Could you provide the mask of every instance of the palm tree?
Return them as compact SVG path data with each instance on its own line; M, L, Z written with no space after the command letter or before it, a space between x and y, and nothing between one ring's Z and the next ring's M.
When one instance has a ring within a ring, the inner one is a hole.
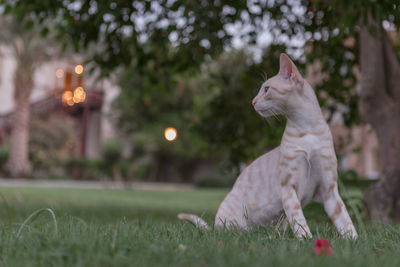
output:
M0 33L0 43L7 47L12 54L16 61L16 68L14 76L14 103L13 122L10 140L10 152L8 161L6 164L6 170L11 177L21 177L28 176L31 172L31 166L28 155L29 132L30 116L30 98L34 85L34 70L47 59L49 54L48 47L45 40L40 35L40 28L35 25L28 30L16 21L14 17L8 16L0 16L0 25L2 25Z

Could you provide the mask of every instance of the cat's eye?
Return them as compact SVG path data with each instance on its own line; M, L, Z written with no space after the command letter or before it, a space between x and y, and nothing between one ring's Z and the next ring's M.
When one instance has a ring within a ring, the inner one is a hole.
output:
M266 94L269 88L267 85L265 88L264 86L264 91Z

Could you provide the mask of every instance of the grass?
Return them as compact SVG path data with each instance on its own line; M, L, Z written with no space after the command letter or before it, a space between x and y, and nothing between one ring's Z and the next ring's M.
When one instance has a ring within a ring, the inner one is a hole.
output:
M305 213L315 237L327 238L330 242L333 252L332 256L313 256L314 240L296 240L290 232L277 231L274 227L259 228L251 232L242 233L235 231L204 231L194 228L191 224L176 220L176 213L183 211L204 214L205 219L211 223L219 203L225 196L227 190L205 190L169 192L149 191L25 188L1 188L0 221L0 266L269 266L400 266L400 227L396 225L375 225L369 224L356 241L342 239L336 236L332 225L324 214L321 206L314 204L306 208ZM26 224L17 239L17 233L25 219L34 212L43 208L51 208L55 213L58 229L56 233L51 213L43 211L36 219Z

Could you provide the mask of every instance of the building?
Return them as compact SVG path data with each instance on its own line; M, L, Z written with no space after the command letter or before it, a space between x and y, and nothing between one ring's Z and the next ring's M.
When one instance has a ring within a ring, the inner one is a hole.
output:
M57 59L46 63L42 65L35 71L34 80L35 87L32 92L31 99L31 113L32 117L44 117L57 112L61 112L73 118L76 122L76 129L79 147L76 151L77 155L81 155L93 158L99 157L101 152L101 144L115 135L114 128L109 115L112 101L119 94L119 88L106 79L99 81L93 76L89 75L82 63L83 59L77 55L67 59ZM0 100L2 104L0 106L0 134L3 138L10 131L14 101L13 96L14 92L13 77L16 67L16 63L14 57L5 46L0 47L1 52L0 63ZM63 96L63 92L69 89L71 98L69 103ZM75 96L76 104L72 99L74 90L78 87L82 87L77 92L80 99ZM75 68L78 64L80 66L76 71Z

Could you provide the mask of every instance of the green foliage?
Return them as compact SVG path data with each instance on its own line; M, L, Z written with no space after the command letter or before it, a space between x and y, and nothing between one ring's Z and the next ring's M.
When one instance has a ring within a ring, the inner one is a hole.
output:
M9 151L8 147L2 147L4 146L0 147L0 168L2 168L6 163L8 159L9 155Z
M354 186L358 187L362 189L365 189L378 181L378 179L374 180L370 180L363 177L360 177L355 171L351 170L343 172L339 172L339 179L347 186Z
M173 70L168 70L168 77L165 81L162 76L157 79L149 66L149 70L143 73L139 73L134 65L125 69L121 76L119 84L123 89L114 104L118 126L124 134L127 143L131 144L132 148L131 158L134 163L134 172L143 175L143 170L153 180L159 180L167 167L173 165L178 172L186 172L193 166L192 162L197 158L200 162L204 156L203 149L205 145L204 138L194 131L191 126L193 114L192 107L194 94L182 81L177 79L177 74ZM176 141L169 142L164 139L164 130L168 127L173 127L177 129L178 137ZM176 174L166 176L182 176ZM162 179L166 179L164 174Z
M237 167L242 163L253 159L278 145L284 129L284 121L273 119L269 125L262 117L255 112L251 104L252 100L257 93L261 85L265 81L264 70L268 70L270 76L277 74L279 51L278 47L272 47L265 53L269 57L264 57L260 63L255 63L250 54L244 51L233 51L223 54L218 60L209 62L203 65L201 74L188 80L188 85L195 93L193 100L193 117L194 127L209 144L206 148L209 154L225 156L229 163Z
M328 78L316 88L321 104L326 108L330 110L332 114L337 111L342 113L346 125L359 122L357 103L357 95L356 91L357 75L359 71L359 26L361 23L366 24L368 13L380 24L385 22L394 26L397 32L400 25L400 13L399 2L387 0L381 1L349 1L341 0L332 2L328 1L309 1L304 21L295 22L303 25L304 37L313 52L306 54L307 58L306 62L312 62L317 61L322 63L322 71L328 75ZM377 29L370 28L372 34Z
M97 159L91 159L83 157L73 157L68 159L64 162L64 166L67 176L71 177L76 180L99 180L104 179L107 177L102 171L102 161Z
M63 161L60 165L64 170L64 179L85 180L93 180L97 181L110 180L114 180L122 182L137 178L136 174L132 168L132 164L127 159L115 161L109 161L104 158L96 159L92 159L84 157L72 157L68 159Z
M167 1L114 1L110 0L94 1L86 1L73 4L63 1L44 2L40 1L23 1L3 0L4 12L13 14L28 27L37 21L44 23L50 21L57 30L59 39L66 45L70 42L75 49L90 49L91 59L101 66L102 72L106 74L122 65L129 65L134 61L140 73L142 73L142 67L154 62L154 73L159 78L165 68L172 68L176 70L185 70L201 63L206 55L214 56L219 54L232 38L232 32L225 27L226 24L244 24L253 26L241 37L248 42L255 42L256 30L261 27L262 11L266 9L266 3L255 1L250 5L241 1L189 1L185 0ZM91 50L93 43L102 44Z
M200 188L231 188L236 180L237 178L235 174L229 173L214 173L216 174L211 174L206 176L202 176L196 179L194 182L195 185Z
M225 53L217 60L210 60L202 64L201 72L195 75L190 71L178 74L171 72L170 80L174 80L173 84L150 78L154 75L150 71L140 75L136 73L134 67L125 70L120 81L120 87L124 88L114 104L119 127L128 135L132 135L131 141L134 147L133 158L138 154L151 154L154 159L161 158L167 160L175 157L177 160L206 159L224 159L228 166L238 167L240 163L254 158L278 145L283 131L284 122L274 121L270 126L256 113L251 105L251 100L256 94L263 80L263 69L268 69L276 75L279 52L279 47L272 47L268 51L269 59L263 58L260 63L256 63L248 52L235 50ZM167 142L163 137L164 129L171 126L175 127L178 132L178 139L173 142ZM171 155L166 157L162 155Z
M77 148L77 134L75 131L75 125L73 119L65 116L53 115L46 119L35 119L31 120L30 127L29 154L31 162L35 167L32 175L35 177L41 177L45 174L50 177L64 175L63 162L71 156Z
M112 165L121 160L122 159L122 155L123 145L121 140L119 139L112 139L114 140L109 140L103 144L102 152L102 156L103 160Z
M131 157L131 155L124 155L124 151L128 151L124 146L128 143L119 138L109 140L103 144L102 155L100 161L100 171L105 175L115 180L124 181L143 178L148 172L141 173L141 171L144 171L142 163L138 166L134 164L135 158Z

